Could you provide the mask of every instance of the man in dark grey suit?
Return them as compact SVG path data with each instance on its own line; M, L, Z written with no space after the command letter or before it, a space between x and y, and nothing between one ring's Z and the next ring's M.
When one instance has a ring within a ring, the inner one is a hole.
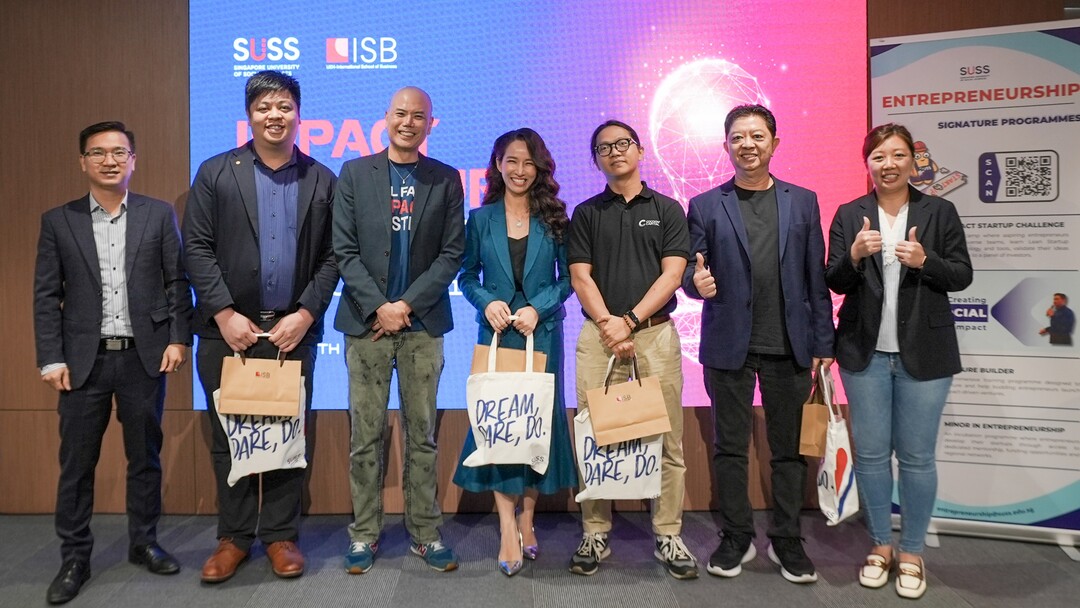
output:
M35 272L34 310L37 356L42 380L59 392L60 466L55 523L64 564L47 591L47 600L55 605L73 599L89 576L93 537L89 526L93 509L95 470L115 397L128 462L127 497L129 560L161 575L179 572L179 563L156 543L156 527L161 511L161 427L165 390L165 373L175 372L182 364L190 341L191 293L183 270L181 244L172 205L127 191L135 163L135 138L120 121L93 124L80 132L80 164L91 186L87 195L43 214Z
M448 289L460 268L464 249L464 215L463 190L457 170L418 152L433 124L430 96L416 87L407 87L395 92L385 116L390 147L381 153L344 163L335 197L333 237L335 253L345 286L334 324L346 337L346 359L350 375L351 451L350 474L354 521L350 526L351 545L345 560L349 573L363 573L372 566L382 526L383 436L392 372L397 368L405 443L405 525L412 539L412 550L437 571L456 570L457 558L440 540L441 513L436 501L436 446L434 437L437 388L443 366L443 335L454 327Z
M218 547L203 565L202 580L214 584L229 579L247 556L256 536L265 544L275 574L285 579L302 575L305 559L296 544L305 469L283 469L241 478L234 486L227 483L232 464L228 438L215 411L212 393L220 387L222 359L241 351L254 358L276 358L280 350L289 360L300 360L310 409L317 344L322 337L323 318L338 280L331 239L331 204L335 178L329 169L298 150L294 144L300 120L300 87L295 79L279 72L265 71L253 75L246 84L246 110L253 137L248 143L204 161L196 174L186 206L183 225L187 269L198 301L193 325L198 336L197 363L210 414L212 434L211 453L218 491ZM259 340L260 333L269 333L269 340Z

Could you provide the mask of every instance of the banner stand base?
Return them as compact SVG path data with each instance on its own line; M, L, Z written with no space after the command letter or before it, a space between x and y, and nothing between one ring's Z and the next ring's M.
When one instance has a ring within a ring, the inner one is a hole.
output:
M925 539L925 546L933 548L940 548L941 545L939 535L935 532L928 532Z
M1075 545L1069 544L1059 544L1059 546L1063 551L1072 561L1076 562L1080 562L1080 550Z

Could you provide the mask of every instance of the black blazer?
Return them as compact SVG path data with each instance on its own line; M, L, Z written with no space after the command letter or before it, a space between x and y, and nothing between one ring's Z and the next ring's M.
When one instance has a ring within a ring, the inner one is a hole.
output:
M254 170L255 154L249 142L242 147L212 157L202 163L193 182L186 204L182 229L185 248L185 265L196 295L195 332L201 337L220 339L221 335L213 318L214 314L229 306L255 322L261 307L261 270L258 237L258 206ZM292 312L305 307L316 319L301 344L316 344L322 335L324 315L337 284L338 274L332 251L331 222L331 204L336 177L327 167L296 149L298 176L297 222L298 227Z
M35 271L34 298L34 318L38 367L62 362L68 365L72 389L77 389L85 383L94 365L101 338L102 312L102 289L99 263L94 238L88 195L43 213ZM126 213L125 266L129 311L137 353L149 377L158 377L162 355L169 344L191 344L191 292L182 264L182 248L173 207L168 203L129 192Z
M333 233L334 250L345 288L335 318L335 328L347 335L362 336L369 332L377 310L386 300L391 243L391 223L389 165L388 152L384 152L344 162L335 198ZM410 247L410 284L401 299L407 301L430 335L440 337L454 327L448 289L461 267L464 250L464 196L459 173L453 167L421 155L415 172L416 186L412 219L413 231Z
M909 185L909 207L904 239L912 226L917 227L916 237L925 249L927 259L922 269L901 268L898 301L897 325L901 360L909 374L920 381L941 378L961 372L961 363L948 292L963 290L971 284L973 273L961 220L953 204L944 199L924 194ZM856 267L850 259L850 247L866 216L870 220L872 229L879 230L877 199L872 192L838 208L831 227L826 282L833 291L846 297L840 309L836 338L836 359L842 367L855 371L866 369L875 350L880 326L883 297L883 273L881 252L864 259Z

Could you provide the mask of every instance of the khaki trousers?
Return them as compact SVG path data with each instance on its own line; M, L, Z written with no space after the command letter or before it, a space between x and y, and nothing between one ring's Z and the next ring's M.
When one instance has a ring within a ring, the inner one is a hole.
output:
M653 530L655 535L677 535L681 533L685 485L685 467L682 444L683 426L682 392L683 382L681 345L678 333L671 321L656 326L639 330L633 336L639 371L643 377L658 376L672 430L663 435L663 452L661 468L661 494L653 503L652 516ZM576 390L579 411L587 406L586 391L603 386L608 362L612 352L601 343L599 328L595 322L586 320L579 335L576 349L577 383ZM610 500L592 500L581 503L583 528L586 533L609 532L612 527L611 504ZM618 361L612 377L627 377L631 366L630 361Z

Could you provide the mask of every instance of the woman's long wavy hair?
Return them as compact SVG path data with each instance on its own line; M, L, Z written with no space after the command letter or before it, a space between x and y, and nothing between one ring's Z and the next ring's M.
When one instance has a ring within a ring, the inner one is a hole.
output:
M556 242L562 242L569 223L565 202L557 197L560 187L554 176L556 165L543 139L531 128L521 128L506 133L498 137L494 143L486 173L487 190L481 205L488 205L499 201L504 197L506 186L501 174L499 165L509 145L514 141L518 140L525 143L536 169L537 175L528 193L529 211L531 215L536 215Z

